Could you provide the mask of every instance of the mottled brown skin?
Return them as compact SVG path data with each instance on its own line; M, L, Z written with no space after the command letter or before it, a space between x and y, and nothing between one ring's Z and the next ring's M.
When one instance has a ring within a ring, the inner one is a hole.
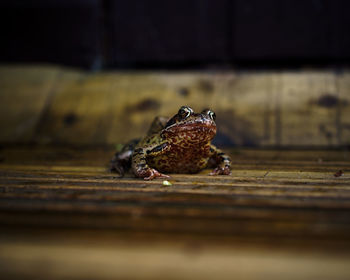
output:
M154 120L146 137L139 141L134 141L127 144L120 152L116 154L112 160L111 170L116 170L123 176L124 172L131 166L135 176L150 180L157 177L164 178L170 177L162 173L196 173L207 167L216 167L209 175L229 175L231 159L228 156L211 144L211 141L214 137L216 133L215 114L209 110L204 110L200 113L194 113L192 109L186 106L182 106L177 114L169 119L158 117Z

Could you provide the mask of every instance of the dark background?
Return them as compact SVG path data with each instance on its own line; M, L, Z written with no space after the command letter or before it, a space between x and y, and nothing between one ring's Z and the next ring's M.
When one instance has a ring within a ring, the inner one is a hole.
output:
M1 36L0 53L0 62L54 63L96 70L103 68L165 68L188 67L192 68L229 67L259 67L330 66L349 65L350 57L350 2L345 0L216 0L179 0L175 1L153 0L144 1L130 0L126 1L116 0L41 0L31 1L8 0L0 2L0 31Z

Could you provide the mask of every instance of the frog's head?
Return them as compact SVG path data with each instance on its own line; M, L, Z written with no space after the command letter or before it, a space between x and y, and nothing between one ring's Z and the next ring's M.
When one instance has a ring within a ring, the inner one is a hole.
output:
M216 133L215 113L208 109L203 110L201 113L195 113L189 106L183 106L179 109L178 113L169 120L166 125L162 132L162 137L173 142L186 142L190 144L206 143L213 139Z

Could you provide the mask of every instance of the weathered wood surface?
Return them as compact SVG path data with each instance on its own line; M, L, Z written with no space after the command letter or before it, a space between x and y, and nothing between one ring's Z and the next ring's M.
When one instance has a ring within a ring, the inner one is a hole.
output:
M197 111L209 107L216 111L219 130L216 143L227 146L233 145L266 147L283 146L345 146L350 144L350 71L337 72L330 70L318 71L242 72L227 71L199 72L106 72L90 73L55 67L13 66L0 66L0 142L93 144L122 143L132 138L142 136L156 115L170 116L177 112L180 105L190 105Z
M91 73L45 66L0 66L0 77L0 176L0 274L2 279L211 279L350 279L350 156L348 150L284 149L238 149L230 151L233 159L233 176L210 177L207 170L195 175L172 175L171 186L164 186L161 179L148 182L128 176L121 179L106 170L113 151L112 146L143 134L155 115L171 115L184 103L198 110L208 106L217 112L219 131L217 143L224 145L246 145L262 147L318 146L337 147L349 145L350 133L350 74L330 71L271 72L161 72L113 72Z
M106 170L108 161L113 153L113 149L108 147L30 146L7 145L0 150L0 274L7 279L27 277L37 279L230 279L350 279L350 155L348 150L232 150L233 166L232 176L211 177L207 175L209 169L194 175L172 175L171 186L162 185L162 180L146 181L134 178L130 174L121 179Z

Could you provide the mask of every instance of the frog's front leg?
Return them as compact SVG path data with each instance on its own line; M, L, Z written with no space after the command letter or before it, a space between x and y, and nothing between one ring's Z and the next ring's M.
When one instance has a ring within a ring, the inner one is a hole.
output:
M230 157L220 150L213 145L210 146L211 157L212 158L210 158L216 167L210 174L211 175L230 175L231 173L230 166L231 168L231 161Z
M147 156L156 156L160 155L164 153L170 149L170 145L166 143L159 144L136 148L133 153L132 158L132 169L134 173L137 177L141 177L147 180L151 180L157 177L162 178L166 178L171 177L161 173L155 169L148 166L146 159Z

